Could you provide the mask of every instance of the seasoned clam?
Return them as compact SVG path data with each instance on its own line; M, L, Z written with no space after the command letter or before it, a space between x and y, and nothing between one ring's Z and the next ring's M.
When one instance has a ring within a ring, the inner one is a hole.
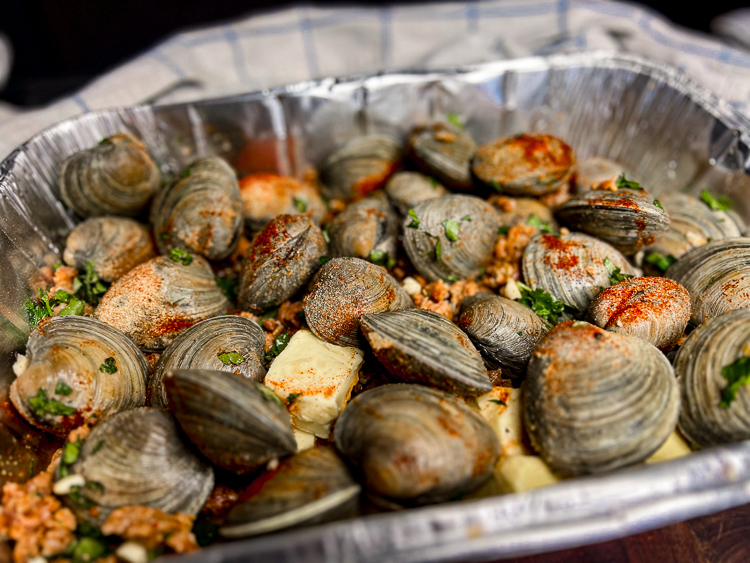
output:
M483 356L486 366L491 370L501 369L505 377L523 377L533 349L548 330L538 315L529 308L521 304L502 297L492 295L465 299L458 325L471 339Z
M750 307L750 238L733 238L712 242L689 251L668 269L665 275L683 286L690 294L692 305L691 325L696 326L708 319L735 309Z
M220 535L231 538L246 537L297 526L317 524L355 515L361 488L353 479L345 464L331 446L317 446L283 460L275 472L259 476L258 483L251 483L246 494L241 495L243 499L231 509L219 531Z
M262 382L266 372L263 362L265 338L263 330L255 321L235 315L224 315L202 321L181 333L160 357L149 383L148 393L151 407L169 408L163 385L163 379L166 373L179 369L202 370L218 370L240 374L254 382Z
M380 193L350 205L332 221L328 229L331 256L338 257L351 256L369 260L380 265L388 267L390 263L395 262L397 250L398 227L399 221L385 196Z
M614 180L623 173L623 166L604 158L598 157L591 157L577 163L575 172L576 176L575 189L577 193L582 193L591 189L592 187L605 181Z
M480 395L489 391L492 387L485 369L481 356L464 332L438 313L420 309L385 312L365 315L361 320L361 328L374 353L392 375L402 381L430 385L460 395Z
M358 347L361 341L360 320L365 314L404 309L413 307L412 300L395 279L383 269L373 264L357 258L335 258L325 263L320 270L312 290L305 296L304 303L305 318L309 327L317 337L327 342L341 346Z
M750 309L738 309L707 320L691 333L676 355L674 367L681 393L682 405L678 424L681 432L692 443L700 447L708 447L750 439L750 388L733 377L733 368L740 366L746 367L750 349ZM748 373L739 369L740 374Z
M655 204L644 198L643 190L618 189L614 192L596 189L574 196L559 207L556 213L561 222L573 230L581 231L596 237L610 244L625 254L633 254L643 247L655 242L659 234L669 227L669 217L665 211Z
M127 134L117 134L101 141L96 147L78 152L70 157L63 163L60 178L60 194L65 204L83 218L107 215L118 215L133 216L138 214L145 206L158 189L161 183L160 171L141 142Z
M196 448L214 465L239 474L246 473L272 460L293 454L297 448L291 424L291 419L283 404L273 391L238 374L224 371L193 369L170 371L164 377L163 382L170 408L182 429Z
M416 206L404 222L404 247L414 267L429 281L454 278L463 279L479 274L482 268L489 262L497 236L499 219L495 208L480 198L464 195L450 195L424 201Z
M574 163L573 151L566 143L550 135L534 135L522 134L514 137L501 138L479 148L476 152L471 165L474 176L483 183L500 192L518 196L540 196L557 190L570 180Z
M239 286L238 302L241 309L258 313L265 309L282 303L288 299L306 283L320 266L320 259L327 253L327 245L322 232L307 215L282 215L270 221L263 230L255 239L243 262Z
M524 396L525 425L533 446L553 470L569 475L604 472L639 462L647 458L660 447L674 430L679 412L679 393L672 368L666 357L653 346L637 338L606 331L582 321L570 321L559 324L542 339L533 353L528 366Z
M396 141L388 137L380 136L366 136L353 139L327 157L318 169L323 193L328 198L348 199L362 197L381 187L398 168L402 157L402 149Z
M197 514L209 496L214 484L214 476L212 468L197 457L183 442L176 423L170 414L159 409L140 408L111 416L97 424L81 446L77 460L65 470L72 475L81 475L87 483L76 494L63 497L65 503L83 520L99 525L104 523L111 511L122 506L139 505L157 508L167 513Z
M171 248L178 248L202 255L211 260L222 260L234 251L242 231L243 219L243 206L235 173L227 162L217 156L198 160L188 167L177 180L158 194L151 208L151 220L159 249L162 254L168 254Z
M419 127L410 135L407 144L409 154L414 163L427 174L434 177L439 181L450 187L465 190L471 189L473 185L471 175L470 162L476 150L476 145L468 133L453 124L445 123L437 123L431 126Z
M350 402L338 419L334 433L337 449L361 475L361 481L368 492L400 503L420 505L449 500L478 487L489 478L499 455L499 444L493 430L479 414L464 404L461 400L443 392L418 385L390 384L363 392Z
M161 255L138 266L116 281L103 296L95 314L96 318L123 332L144 350L160 350L170 345L181 332L203 320L225 313L229 304L223 292L217 285L212 271L206 260L199 256L182 258L179 262Z
M259 231L272 219L283 214L310 213L313 221L319 225L326 213L326 206L317 190L312 186L290 177L264 173L245 176L239 180L239 184L244 211L245 226L252 231Z
M115 281L134 267L156 256L155 250L150 233L146 227L131 219L119 217L98 217L88 219L76 226L67 237L65 250L63 256L65 263L84 272L87 263L92 262L94 270L101 279L108 282Z
M151 370L146 358L126 336L108 325L87 317L77 316L58 316L42 321L31 334L27 344L26 357L28 364L10 386L10 398L16 408L27 421L44 430L63 436L72 428L94 418L145 405L147 380Z
M400 172L393 175L386 184L384 189L390 201L402 217L406 216L410 210L423 201L450 194L443 186L433 179L416 172Z
M663 350L671 349L682 336L690 318L691 308L690 296L685 288L667 278L641 277L626 280L616 284L598 294L589 306L586 317L589 322L606 330L637 337Z

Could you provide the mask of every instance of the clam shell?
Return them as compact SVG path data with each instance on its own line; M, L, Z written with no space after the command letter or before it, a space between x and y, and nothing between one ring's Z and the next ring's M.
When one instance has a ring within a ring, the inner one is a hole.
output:
M750 309L737 309L708 320L691 333L676 355L674 367L681 393L682 405L678 424L681 432L692 443L700 447L708 447L750 439L750 388L742 385L727 409L721 406L723 392L730 382L722 376L722 368L747 355L750 344Z
M107 215L118 215L133 216L138 214L145 206L161 185L161 175L158 167L154 162L141 142L127 134L119 134L109 137L93 148L81 151L71 156L63 163L60 175L60 195L65 204L83 218Z
M489 391L492 387L485 369L481 356L464 332L439 314L421 308L365 315L361 320L361 328L374 353L392 375L405 382L429 385L460 395L480 395Z
M360 320L365 314L404 309L413 307L413 302L396 280L382 268L357 258L335 258L324 264L319 271L316 281L310 293L305 296L304 303L305 318L309 327L317 337L327 342L341 346L359 347L362 342L360 331Z
M164 256L160 256L138 266L116 281L103 296L95 314L97 319L123 332L144 350L161 350L170 345L181 332L203 320L225 313L229 304L224 294L216 283L213 272L205 259L196 255L188 266Z
M149 383L148 393L150 405L162 408L168 408L168 403L162 380L167 372L181 369L200 370L217 370L239 374L255 382L262 382L266 372L263 362L264 357L265 333L255 321L235 315L225 315L202 321L181 333L160 357ZM232 363L225 364L218 355L237 352L243 359L239 365Z
M76 226L67 237L65 250L63 256L65 263L85 272L87 262L92 262L94 270L101 279L107 282L115 281L136 266L156 256L155 250L150 233L146 227L132 219L119 217L98 217L88 219Z
M591 189L593 185L601 183L608 180L616 180L618 176L624 172L624 167L617 163L601 157L591 157L577 163L575 169L576 176L575 181L575 189L576 193L584 193ZM631 173L626 176L631 177Z
M410 136L407 143L409 155L415 164L427 174L448 186L457 189L467 190L473 187L470 165L471 160L476 150L476 145L468 133L452 124L446 123L437 123L430 126L417 128Z
M327 245L322 232L307 215L282 215L269 222L263 230L255 239L243 262L239 285L238 303L241 309L258 313L270 307L280 305L306 284L320 265L320 259L327 253Z
M151 208L151 221L154 226L154 233L160 252L167 255L172 248L178 248L202 255L211 260L221 260L230 255L237 246L243 225L243 206L235 173L226 161L217 157L199 159L186 169L180 178L158 194Z
M33 425L63 437L73 428L94 418L145 405L147 382L151 369L145 357L126 336L108 325L87 317L77 316L59 316L43 320L31 334L27 343L26 356L29 361L28 367L10 385L10 399L21 415ZM41 389L49 399L76 410L74 415L36 414L30 399L37 396ZM107 358L114 358L116 369L115 373L106 373L100 369Z
M400 172L395 174L389 179L384 188L390 202L397 210L402 217L406 216L410 210L423 201L450 194L447 190L435 180L417 172Z
M666 271L665 276L681 284L690 294L692 305L691 325L696 326L708 319L735 309L750 307L750 238L734 238L716 241L694 249L685 254Z
M672 368L665 356L654 347L637 338L605 331L588 323L567 321L552 329L541 341L533 353L528 366L524 396L525 426L533 445L552 469L566 475L604 472L645 460L660 447L674 430L679 412L679 393Z
M408 215L404 222L404 247L412 263L419 273L429 281L433 281L454 277L461 279L477 275L490 260L497 235L499 220L496 210L485 201L477 197L464 195L450 195L423 201L414 208L414 212L420 224L415 228L410 227L414 220ZM446 236L445 221L456 221L459 226L455 242Z
M331 446L317 446L299 453L282 461L276 471L259 477L260 487L254 482L248 488L254 492L233 506L218 533L225 537L232 538L253 536L295 526L318 524L336 519L355 515L361 488L353 479L348 469Z
M212 464L236 473L247 473L268 462L294 453L297 448L291 424L291 419L282 402L271 390L238 374L224 371L195 369L187 370L168 371L163 380L170 408L182 429L193 444Z
M499 455L499 444L494 432L481 416L458 399L446 393L419 385L389 384L361 393L349 403L337 421L334 432L336 448L358 472L367 491L386 498L417 505L446 501L481 486L491 474Z
M385 261L396 258L399 221L385 196L381 193L350 205L332 221L328 229L328 233L330 240L330 254L334 257L343 257L348 256L372 260L374 255L386 256Z

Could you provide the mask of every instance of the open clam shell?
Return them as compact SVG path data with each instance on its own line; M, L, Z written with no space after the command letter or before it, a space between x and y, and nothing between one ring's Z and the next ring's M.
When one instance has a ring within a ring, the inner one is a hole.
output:
M660 447L674 430L679 412L679 393L671 365L664 355L651 345L637 338L605 331L582 321L568 321L552 329L541 341L532 355L527 371L524 405L525 426L533 445L552 469L568 475L604 472L639 462L647 458Z
M450 194L447 190L435 180L417 172L398 172L389 179L385 186L385 191L390 201L402 217L406 216L410 210L423 201Z
M371 260L385 266L392 260L396 260L399 220L384 194L382 192L350 205L332 221L328 229L328 233L330 240L329 250L332 257L343 257L348 256Z
M467 190L473 187L470 164L472 158L476 150L476 145L468 133L452 124L446 123L437 123L430 126L419 127L413 131L408 140L407 145L409 154L413 162L427 174L448 186L456 189Z

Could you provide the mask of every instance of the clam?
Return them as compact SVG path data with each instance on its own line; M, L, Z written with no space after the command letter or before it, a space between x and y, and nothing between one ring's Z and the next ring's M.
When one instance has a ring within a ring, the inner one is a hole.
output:
M161 175L158 167L154 162L141 142L127 134L117 134L101 141L96 147L78 152L70 157L63 163L60 176L60 195L65 204L83 218L107 215L135 216L142 210L161 185Z
M464 332L438 313L420 309L399 310L365 315L361 320L361 328L375 355L392 375L404 382L426 384L460 395L480 395L489 391L492 387L485 369L481 356Z
M413 265L428 281L457 278L462 279L479 274L482 268L489 262L497 236L499 219L495 208L480 198L464 195L448 195L424 201L416 206L404 220L404 247Z
M263 230L255 239L243 262L239 285L238 303L241 309L258 313L268 308L282 303L287 300L305 284L319 267L321 257L326 254L327 245L322 232L307 215L281 215L270 221Z
M395 173L387 182L384 189L391 203L402 217L406 216L410 210L423 201L450 194L447 190L435 180L417 172L407 172Z
M388 137L374 135L355 138L328 156L319 167L319 173L323 194L329 198L348 199L362 197L381 187L398 168L402 157L402 147L394 140Z
M471 161L472 172L478 180L499 192L517 196L539 196L558 190L570 180L574 163L573 150L561 140L549 135L534 135L523 134L512 137L501 138L479 148Z
M501 369L505 377L523 377L533 349L547 331L545 324L531 309L521 304L502 297L492 295L471 299L465 299L458 325L471 339L481 353L488 369L493 370Z
M177 260L161 255L138 266L116 281L103 296L95 314L97 319L123 332L144 350L161 350L170 345L181 332L203 320L225 313L229 304L224 294L216 283L213 273L205 258L188 256Z
M476 146L470 135L460 128L450 123L437 123L431 126L419 127L412 132L407 143L409 155L415 164L427 174L434 177L439 181L453 188L465 190L471 189L473 185L470 166L470 161L476 150Z
M735 309L750 307L750 238L734 238L715 241L689 251L670 267L664 275L680 284L690 293L692 305L691 325L696 326L708 319Z
M619 175L623 174L623 166L604 158L598 157L591 157L577 163L575 173L576 173L575 188L577 193L583 193L589 190L594 186L603 182L616 179Z
M272 219L283 214L310 213L313 221L319 225L326 213L326 206L315 187L292 178L273 174L262 173L242 177L239 181L240 192L243 203L245 226L252 231L259 231Z
M750 309L738 309L707 320L691 333L676 355L674 367L681 393L682 405L678 424L681 432L690 442L700 447L708 447L750 439L750 388L722 375L732 370L724 370L729 366L746 364L750 349Z
M99 525L103 524L113 509L130 505L141 505L159 509L167 513L197 514L209 496L214 485L214 476L212 468L197 457L183 442L176 423L170 414L159 409L141 408L114 415L103 420L93 429L81 446L77 460L65 468L70 474L82 476L87 484L63 498L65 504L75 511L80 519Z
M617 189L617 191L593 190L574 196L559 207L556 212L558 219L564 224L573 230L581 231L596 237L610 244L625 254L633 254L643 247L655 242L660 233L665 232L669 225L669 215L657 205L644 198L643 190Z
M333 220L328 229L331 256L338 257L348 256L367 259L373 262L387 267L396 260L399 220L384 194L380 193L351 204Z
M467 406L459 399L441 391L418 385L390 384L363 392L351 401L337 420L334 435L337 449L357 471L365 488L369 493L401 503L419 505L449 500L479 487L488 479L499 456L499 444L493 430L478 413Z
M679 393L670 363L658 349L638 338L606 331L582 321L567 321L554 328L542 339L533 353L528 366L524 396L525 426L533 445L552 469L566 475L577 475L602 472L637 463L647 458L663 444L674 430L679 412Z
M341 346L357 347L361 344L360 320L365 314L404 309L413 307L412 300L395 279L382 268L363 260L355 258L335 258L325 263L320 269L312 289L305 297L304 302L305 317L309 327L317 337L327 342Z
M196 370L217 370L239 374L254 382L262 382L266 372L263 361L265 340L264 332L256 322L243 317L232 315L224 315L202 321L181 333L160 357L153 374L149 381L148 393L151 407L169 408L163 385L163 377L171 371L183 369Z
M188 167L177 180L158 194L151 208L151 218L158 247L162 254L168 254L170 249L179 248L205 257L211 260L221 260L230 255L237 246L243 225L243 205L235 173L226 161L217 157L199 159Z
M72 428L95 418L145 405L147 380L151 370L146 358L126 336L108 325L87 317L77 316L57 316L42 321L30 335L26 351L27 365L10 386L10 398L16 408L27 421L44 430L63 436Z
M637 271L632 267L621 253L606 243L583 233L572 233L565 235L557 236L541 234L534 237L525 249L522 261L523 273L526 283L534 289L541 288L548 292L557 299L583 312L587 309L592 299L603 289L611 286L608 264L617 268L625 275L636 275Z
M589 322L605 330L637 337L663 350L672 349L683 335L690 317L691 309L690 297L687 290L674 281L665 278L649 277L641 277L622 281L601 292L590 304L586 317Z
M180 369L166 373L163 380L170 408L182 429L193 444L212 464L235 473L247 473L266 463L294 453L297 448L288 412L281 401L272 390L239 374L223 371L196 369Z
M115 281L136 266L154 257L156 253L150 233L146 227L131 219L119 217L98 217L85 220L74 228L67 237L65 250L63 256L65 263L78 269L84 271L90 261L96 273L102 280L109 282Z
M355 516L361 488L353 479L345 464L331 446L317 446L299 453L282 461L276 471L259 477L258 483L251 483L246 494L242 494L242 500L233 506L219 531L220 535L230 538L245 537L303 525L318 524L340 518Z

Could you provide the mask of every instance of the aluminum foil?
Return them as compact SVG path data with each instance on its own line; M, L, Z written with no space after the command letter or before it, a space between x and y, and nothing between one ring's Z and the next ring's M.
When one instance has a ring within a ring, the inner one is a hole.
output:
M57 174L65 157L124 130L144 140L165 175L176 173L198 156L217 155L227 158L241 174L268 170L301 177L340 144L361 134L384 133L403 139L414 126L456 114L479 144L519 131L545 132L560 136L573 146L579 159L595 155L618 161L657 196L676 191L699 193L702 188L732 196L745 220L750 219L750 122L722 100L667 66L628 55L585 53L499 62L441 72L392 74L316 81L237 97L169 106L148 106L92 112L59 124L29 140L0 164L0 391L7 390L14 353L23 349L28 331L24 304L30 296L29 282L41 267L57 263L66 235L77 220L57 199ZM435 561L478 560L531 553L606 540L750 502L750 442L703 451L672 462L570 481L529 492L365 517L307 529L212 547L184 560L269 562L313 559L333 561ZM10 445L0 464L5 469L22 459L16 438L0 434L0 445Z

